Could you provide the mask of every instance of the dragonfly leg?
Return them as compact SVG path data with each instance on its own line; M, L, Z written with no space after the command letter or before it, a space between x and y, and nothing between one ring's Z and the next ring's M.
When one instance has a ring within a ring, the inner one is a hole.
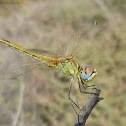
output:
M95 89L95 85L89 85L89 86L84 84L83 82L82 84L83 88L86 89L86 88Z
M81 93L90 94L92 94L99 95L91 92L82 91L81 89L80 82L80 81L78 79L79 89ZM90 87L94 87L96 85L86 86L83 82L82 85L83 87L86 91L86 88ZM94 89L96 88L91 88Z
M68 95L72 108L74 109L75 113L78 115L77 111L75 110L74 105L80 109L78 105L71 99L70 94L71 93L72 83L73 83L73 79L71 79L71 84L69 88L69 92L68 92ZM73 105L73 104L75 104Z
M91 85L87 86L86 84L86 87L95 87L95 85Z
M100 90L94 86L97 86L95 85L89 85L89 86L84 84L83 82L82 85L85 90L86 88L95 89Z

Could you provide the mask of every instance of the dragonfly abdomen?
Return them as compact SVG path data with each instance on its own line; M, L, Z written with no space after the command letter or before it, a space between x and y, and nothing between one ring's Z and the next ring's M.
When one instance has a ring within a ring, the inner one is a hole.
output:
M49 65L48 61L51 60L55 60L51 58L51 57L37 53L31 51L22 47L15 44L6 40L0 40L0 43L3 44L3 45L8 47L19 52L31 57L36 60L46 64Z

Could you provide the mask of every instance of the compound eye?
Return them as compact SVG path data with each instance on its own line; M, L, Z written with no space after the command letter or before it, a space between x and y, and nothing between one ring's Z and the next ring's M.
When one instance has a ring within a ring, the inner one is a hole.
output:
M87 68L85 68L85 74L89 73L89 69Z

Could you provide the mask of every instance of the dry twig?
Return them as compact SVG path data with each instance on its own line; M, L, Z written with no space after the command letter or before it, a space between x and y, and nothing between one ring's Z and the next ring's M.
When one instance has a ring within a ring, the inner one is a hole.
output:
M93 94L92 93L87 103L84 107L83 106L81 110L80 108L80 110L76 124L73 126L84 126L86 122L86 121L88 118L92 110L95 106L100 100L103 100L103 98L99 97L100 93L100 91L96 85L94 89L92 92Z

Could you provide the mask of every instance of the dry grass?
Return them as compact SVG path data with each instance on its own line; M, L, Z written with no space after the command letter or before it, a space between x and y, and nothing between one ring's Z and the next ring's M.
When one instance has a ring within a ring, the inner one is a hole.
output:
M87 42L86 40L76 56L82 64L91 64L95 66L98 72L98 77L90 84L98 84L102 91L101 96L105 98L94 110L89 118L87 125L92 126L92 125L97 126L125 126L126 108L125 109L126 104L125 100L126 94L126 78L125 74L126 64L126 42L125 44L126 36L126 25L125 21L126 17L124 13L125 8L121 7L121 0L118 7L117 0L113 0L101 3L102 5L95 0L91 2L80 0L76 3L71 0L66 0L62 1L58 0L53 0L51 3L49 0L37 1L31 1L27 0L19 6L17 5L0 5L0 38L6 39L26 48L31 48L46 49L52 51L57 50L58 46L62 44L62 39L66 41L64 48L68 47L68 45L74 46L73 41L78 42L75 38L77 38L81 30L87 31L92 24L92 20L95 19L99 22L98 26L88 33ZM57 126L60 124L61 126L72 125L75 123L76 116L70 105L67 95L70 79L58 71L43 67L39 70L35 71L26 77L22 83L22 79L9 81L0 81L0 107L1 111L0 118L0 122L1 126L7 126L14 125L15 115L18 111L20 100L20 84L25 83L25 89L22 109L17 124L19 126L37 126L35 125L44 126ZM20 58L15 61L14 54L7 48L0 45L0 64L1 73L6 71L10 63L22 65L23 61L20 62ZM82 104L85 104L88 95L81 95L79 92L77 82L74 82L75 84L73 88L72 96L75 101L78 97ZM69 37L73 31L77 35L72 38ZM106 12L103 8L107 9ZM112 15L109 17L106 15Z

